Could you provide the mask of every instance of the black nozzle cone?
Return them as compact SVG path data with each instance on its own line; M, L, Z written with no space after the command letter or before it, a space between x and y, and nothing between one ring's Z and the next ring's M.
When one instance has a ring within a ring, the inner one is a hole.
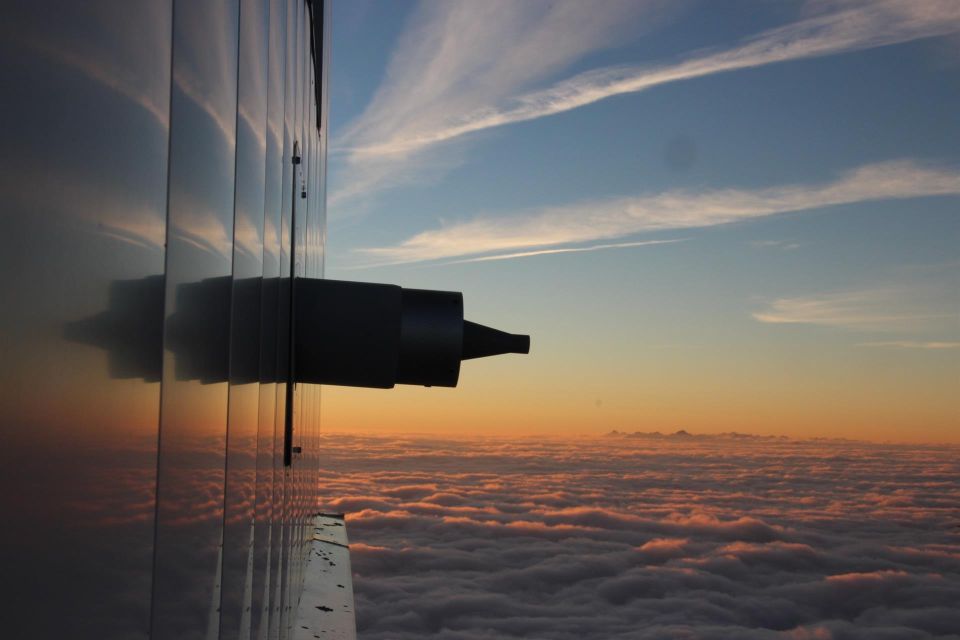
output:
M463 342L461 358L463 360L509 353L528 354L530 346L530 339L528 335L511 334L465 320L463 324Z

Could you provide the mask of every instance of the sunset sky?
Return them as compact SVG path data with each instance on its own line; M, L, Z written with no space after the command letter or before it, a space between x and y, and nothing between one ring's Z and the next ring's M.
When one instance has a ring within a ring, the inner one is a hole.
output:
M679 2L632 0L623 2L333 2L327 277L463 291L468 319L532 336L532 353L464 363L458 389L399 387L393 391L325 388L323 429L338 431L597 434L611 430L740 432L880 440L960 442L960 5L954 1Z

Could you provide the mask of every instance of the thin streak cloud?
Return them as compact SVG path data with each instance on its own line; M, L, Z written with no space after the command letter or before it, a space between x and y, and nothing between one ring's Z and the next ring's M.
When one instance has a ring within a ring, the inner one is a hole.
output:
M638 233L714 226L772 215L868 201L960 194L960 174L957 170L922 166L912 161L895 161L862 166L831 182L815 185L795 185L749 190L727 189L702 192L671 191L653 195L585 202L529 211L511 216L488 216L421 232L393 246L357 250L378 263L408 263L497 252L529 252L553 248L561 245L619 238Z
M675 243L685 241L685 239L671 239L667 240L654 240L620 243L601 244L582 247L574 247L538 250L480 257L450 262L448 264L494 261L563 253L586 252L611 249L626 248Z
M436 263L436 266L514 259L566 253L592 252L593 251L624 248L630 248L654 245L671 244L687 241L686 237L681 239L654 240L593 245L582 247L569 247L500 254ZM355 266L346 268L346 270L389 266L396 263L379 263L375 264Z
M930 341L884 341L880 342L870 342L862 343L857 346L869 347L907 349L940 350L960 349L960 342Z
M771 302L767 309L753 313L753 318L759 322L775 324L805 324L868 331L895 331L928 329L956 318L956 314L943 308L943 291L930 287L914 286L910 287L826 293L806 296L780 298ZM873 342L863 346L885 346L918 347L925 345L950 345L954 343L914 342Z

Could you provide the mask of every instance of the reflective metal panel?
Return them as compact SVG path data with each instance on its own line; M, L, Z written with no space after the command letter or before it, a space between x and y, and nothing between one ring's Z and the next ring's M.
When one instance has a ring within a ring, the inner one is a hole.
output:
M6 127L0 135L0 180L4 196L0 219L0 434L0 507L14 516L0 528L0 560L8 593L0 602L4 637L155 638L285 638L301 589L308 517L315 506L319 388L303 384L289 395L292 277L322 274L324 138L317 135L313 61L310 52L310 14L303 0L91 2L48 7L31 2L6 3L0 33L0 107ZM286 426L300 451L284 466Z
M281 372L288 372L290 364L290 326L291 230L293 165L291 160L294 154L293 122L296 55L296 27L300 2L296 0L286 0L286 23L284 84L283 139L284 145L281 186L281 255L280 299L278 318L278 344L284 346L279 349L278 365ZM289 504L292 487L289 468L284 466L285 431L288 427L287 417L290 413L292 399L288 394L288 384L285 378L277 384L278 425L284 427L279 430L276 446L275 468L276 472L274 522L279 529L278 563L276 576L270 638L279 639L286 628L286 620L289 610L289 597L290 515Z
M160 332L152 316L161 305L166 203L171 10L169 1L64 3L55 10L40 2L5 2L0 30L0 189L3 195L0 216L0 504L5 519L0 530L0 563L5 590L0 605L3 637L137 638L148 636L159 396ZM139 321L138 330L109 333L103 326L122 317Z
M260 318L263 266L264 194L266 142L269 5L266 0L241 0L237 112L236 173L233 261L233 292L231 310L230 380L228 419L220 637L227 640L250 638L253 582L254 522L260 391Z
M255 533L255 554L254 591L261 600L253 620L253 637L260 639L268 638L279 608L278 588L279 558L281 537L280 528L282 470L277 465L278 456L282 456L282 402L278 404L278 398L282 398L276 381L280 379L279 356L279 327L281 256L281 206L283 171L287 163L283 139L284 89L285 84L287 0L270 0L267 151L266 158L263 297L261 306L262 332L260 415L258 443L257 500L257 529Z
M261 340L256 495L251 614L252 638L266 638L268 634L273 584L270 571L272 554L274 547L272 526L274 499L274 464L276 431L277 319L279 280L279 208L280 174L282 163L282 72L284 61L282 45L285 28L284 7L280 0L269 0L267 111L265 177L264 185L265 209L263 232L263 275L261 305Z
M325 152L325 126L317 121L323 112L312 97L308 102L310 114L309 128L304 137L312 140L308 190L309 222L307 235L308 249L307 273L309 277L323 277L323 257L325 222L325 194L323 188ZM307 388L313 399L305 451L309 452L306 462L308 467L307 486L307 512L310 517L316 512L318 501L319 440L321 389L318 385ZM311 96L316 96L315 77L311 70L309 78ZM312 520L308 520L308 541L312 536ZM320 134L316 138L311 134L317 130L320 123ZM325 62L321 59L316 62L324 66ZM315 43L319 51L322 43ZM320 94L325 95L324 87ZM309 546L306 553L310 553Z
M227 403L227 386L233 228L237 86L238 7L232 3L183 0L175 3L173 38L173 78L172 82L163 377L152 630L154 640L216 637L219 620ZM192 347L185 356L175 345L188 339ZM191 360L203 363L204 377Z
M295 72L295 92L294 137L299 142L301 161L295 169L292 198L295 250L293 270L296 277L303 277L305 273L306 226L308 221L308 210L306 204L306 177L310 173L310 141L303 136L305 113L303 107L303 97L307 93L306 78L307 61L309 50L306 38L306 5L301 2L298 7L297 39L295 46L297 61ZM303 499L304 493L301 436L305 423L305 394L303 385L295 385L295 415L292 423L291 444L300 447L300 453L291 456L293 489L291 508L291 560L288 626L293 624L293 613L299 600L299 587L302 583L301 571L303 560ZM295 315L290 319L295 322Z

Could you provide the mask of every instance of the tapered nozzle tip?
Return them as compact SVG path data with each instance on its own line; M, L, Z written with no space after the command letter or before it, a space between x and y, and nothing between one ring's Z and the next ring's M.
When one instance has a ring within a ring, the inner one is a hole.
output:
M530 337L526 335L512 334L464 320L462 360L491 356L509 353L528 354L530 347Z

